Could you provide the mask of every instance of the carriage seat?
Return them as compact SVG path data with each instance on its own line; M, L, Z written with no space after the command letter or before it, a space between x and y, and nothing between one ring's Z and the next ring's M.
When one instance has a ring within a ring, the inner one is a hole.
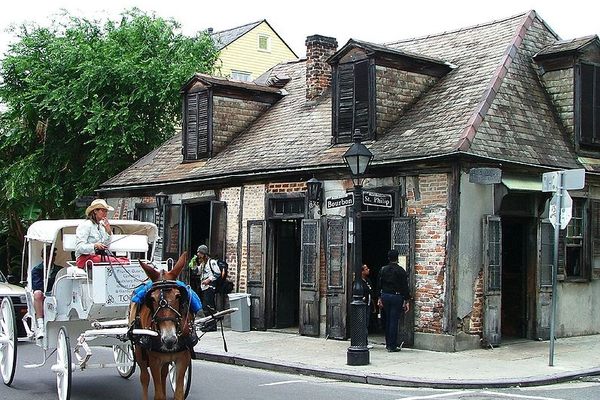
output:
M111 242L108 249L114 253L135 252L144 252L148 251L148 235L132 234L127 235L123 234L113 234L111 237ZM63 244L63 249L66 251L75 251L76 245L76 234L63 234L62 240Z

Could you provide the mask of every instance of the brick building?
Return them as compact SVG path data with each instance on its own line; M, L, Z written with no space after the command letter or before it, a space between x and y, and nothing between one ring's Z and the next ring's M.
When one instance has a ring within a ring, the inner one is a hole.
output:
M251 322L253 329L294 328L301 334L348 338L347 318L352 281L351 250L354 245L351 208L334 206L330 200L346 197L354 187L341 157L358 136L375 156L363 185L365 191L389 195L392 202L386 206L362 206L363 261L370 265L375 279L390 247L399 249L402 263L409 273L415 303L402 328L407 343L422 348L452 351L486 344L499 345L503 337L548 338L552 242L547 207L548 194L541 191L541 174L552 170L586 168L586 187L573 193L573 219L560 236L557 336L600 333L600 282L600 182L598 178L600 127L600 85L600 42L597 36L562 41L533 10L516 16L450 32L381 45L353 40L339 48L335 39L317 35L307 37L307 59L280 64L252 83L239 82L197 74L182 87L183 117L182 132L101 186L98 192L130 218L157 218L165 239L157 257L177 257L180 252L206 242L214 256L226 258L237 290L252 294ZM308 200L306 182L314 176L322 185L320 202ZM164 210L154 210L153 197L160 191L170 196Z

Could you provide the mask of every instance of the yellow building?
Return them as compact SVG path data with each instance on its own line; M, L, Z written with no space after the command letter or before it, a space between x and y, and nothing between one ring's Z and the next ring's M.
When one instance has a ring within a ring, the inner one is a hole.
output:
M220 52L216 74L220 76L243 81L252 81L277 64L281 62L293 60L298 58L294 52L274 30L266 20L262 20L219 32L212 32L212 28L207 29Z

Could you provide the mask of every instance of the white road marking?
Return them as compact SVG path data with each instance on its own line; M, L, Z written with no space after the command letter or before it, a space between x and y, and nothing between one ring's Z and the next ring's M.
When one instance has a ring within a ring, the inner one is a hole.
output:
M536 396L522 395L515 394L501 393L489 391L478 392L484 394L499 396L503 396L509 398L518 398L534 400L562 400L562 399L547 397Z
M459 394L469 393L468 392L463 390L464 391L459 391L444 393L431 395L407 397L398 399L399 400L416 400L433 399L446 397L453 396Z
M513 394L495 392L491 391L469 391L464 390L458 391L445 393L422 396L417 396L400 398L396 400L416 400L437 399L455 396L459 395L472 394L492 395L493 396L504 397L513 399L517 398L521 399L534 400L564 400L562 399L547 397L533 396Z
M293 383L304 383L308 381L302 380L290 380L288 381L283 381L271 383L264 384L258 385L261 386L272 386L288 384Z

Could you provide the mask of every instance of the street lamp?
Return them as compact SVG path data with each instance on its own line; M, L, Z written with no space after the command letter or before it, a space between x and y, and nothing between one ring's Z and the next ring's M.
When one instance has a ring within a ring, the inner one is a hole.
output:
M351 339L351 344L347 351L347 365L368 365L370 356L367 344L367 305L363 300L363 287L361 283L362 259L362 226L361 222L362 204L362 184L365 173L373 158L373 154L357 139L354 144L350 147L343 157L346 164L350 169L354 188L353 192L354 196L353 212L354 216L354 239L352 249L352 262L354 267L353 298L350 309Z
M322 198L322 182L313 177L306 182L307 190L307 196L309 203L309 205L313 205L317 206L321 204Z
M163 216L164 208L168 201L168 195L161 191L155 195L155 199L156 205L157 208L159 213L158 224L158 229L160 235L161 225Z

